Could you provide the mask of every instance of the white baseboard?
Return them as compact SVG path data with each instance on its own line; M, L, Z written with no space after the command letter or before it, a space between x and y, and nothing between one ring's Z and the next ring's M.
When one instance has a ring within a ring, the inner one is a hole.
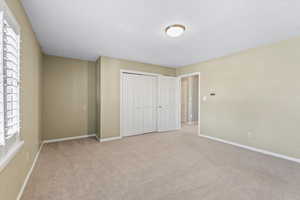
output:
M30 169L27 174L22 186L19 193L17 197L17 200L20 200L27 184L30 177L32 173L37 161L41 151L43 147L43 144L45 143L42 142L38 151L35 156L34 160Z
M0 174L2 170L6 168L6 167L15 156L22 148L24 144L24 141L19 141L17 144L13 145L12 146L10 150L0 159Z
M70 140L74 140L87 138L92 137L96 137L96 134L90 134L86 135L72 137L69 137L56 139L44 140L43 142L44 144L58 142L66 141Z
M113 137L100 139L100 142L106 142L115 140L122 139L122 137L120 136L116 136L118 137Z
M208 138L209 139L220 142L227 144L228 144L242 148L256 152L262 153L263 154L268 155L279 158L291 161L298 163L300 163L300 159L295 158L291 157L276 153L265 150L252 147L244 145L239 144L234 142L232 142L225 140L210 136L199 134L200 137Z

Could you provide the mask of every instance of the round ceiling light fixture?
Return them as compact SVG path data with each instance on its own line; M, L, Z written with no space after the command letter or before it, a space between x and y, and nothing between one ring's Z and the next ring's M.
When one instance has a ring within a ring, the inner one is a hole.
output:
M165 31L168 36L171 37L178 37L180 36L185 32L186 28L185 26L179 24L175 24L173 25L169 25L171 26L166 27Z

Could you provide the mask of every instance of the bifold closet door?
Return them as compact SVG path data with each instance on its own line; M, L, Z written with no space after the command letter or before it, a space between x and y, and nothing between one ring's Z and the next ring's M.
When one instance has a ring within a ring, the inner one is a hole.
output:
M133 74L128 74L124 73L122 83L122 97L123 101L122 106L123 125L122 129L124 136L129 136L152 132L157 130L157 93L157 78L152 76L148 76Z
M143 109L142 107L143 113L143 133L146 133L153 132L157 131L157 80L158 82L157 77L151 76L144 76L143 78L142 76L142 81L141 85L143 85L142 89L143 103Z
M132 74L123 74L123 92L122 90L123 98L123 105L122 103L123 111L123 132L124 136L129 136L138 134L143 131L142 130L142 119L143 115L141 111L141 109L139 109L141 102L141 98L139 94L140 88L138 81L138 75Z
M179 79L175 77L160 76L158 84L159 84L158 100L159 98L158 106L159 104L158 115L158 130L161 131L168 131L177 129L180 127L179 120L179 114L180 109L179 100L179 92L180 86Z

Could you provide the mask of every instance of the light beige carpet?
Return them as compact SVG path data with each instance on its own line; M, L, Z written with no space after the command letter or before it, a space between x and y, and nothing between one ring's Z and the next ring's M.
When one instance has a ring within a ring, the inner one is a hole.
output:
M99 144L95 139L85 139L49 144L44 146L24 194L21 200L300 200L300 165L295 163L263 155L199 137L195 134L191 134L193 129L185 126L182 131L148 134Z

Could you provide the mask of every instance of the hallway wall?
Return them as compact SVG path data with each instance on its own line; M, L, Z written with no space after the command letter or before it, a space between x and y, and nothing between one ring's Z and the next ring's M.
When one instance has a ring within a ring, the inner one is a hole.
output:
M198 121L198 107L199 100L198 102L199 96L199 80L198 75L194 75L196 76L185 77L181 78L181 122L184 123Z

